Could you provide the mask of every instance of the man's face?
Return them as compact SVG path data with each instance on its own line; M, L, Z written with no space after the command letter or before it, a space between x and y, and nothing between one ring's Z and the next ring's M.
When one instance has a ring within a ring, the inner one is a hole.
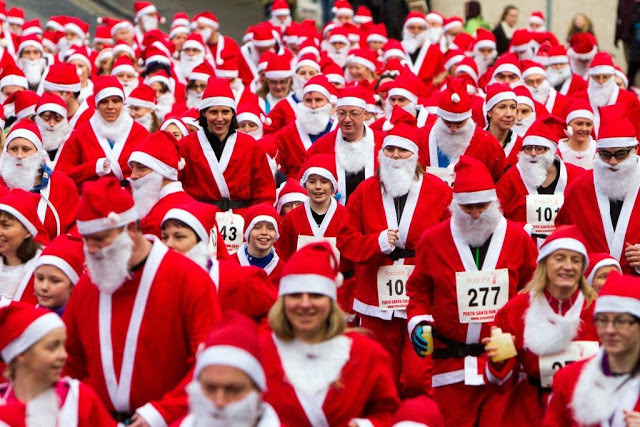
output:
M460 129L464 127L467 123L469 119L466 119L462 121L451 121L443 119L441 119L443 123L449 130L452 134L454 134Z
M516 74L508 71L503 71L494 75L494 79L499 83L506 83L510 85L519 81L520 77Z
M30 46L24 48L21 52L20 56L21 58L25 58L31 60L42 58L42 52L38 49L34 47Z
M306 93L303 98L303 102L306 107L314 109L323 107L329 103L329 101L322 93L314 91Z
M411 101L405 97L400 95L393 95L388 98L388 102L391 107L392 105L392 107L397 105L401 107L404 107L411 103Z
M337 113L339 126L343 133L348 134L352 134L363 128L365 119L364 114L364 108L344 106L338 108Z
M613 78L613 74L595 74L590 76L591 79L597 83L601 85L603 85L611 79Z
M113 242L123 230L122 226L121 228L112 229L99 232L83 236L84 244L89 254L95 254L104 248L110 246Z
M489 57L494 54L495 50L495 49L488 47L480 47L482 48L478 48L478 52L484 57Z
M531 115L533 111L529 105L523 104L518 104L516 108L516 119L519 120L523 120L530 116Z
M491 205L491 202L485 202L487 203L465 204L459 204L461 210L470 216L475 220L480 219L481 214L488 210Z
M427 26L425 25L414 23L412 23L406 26L406 30L415 36L427 30Z
M206 398L216 405L217 408L221 409L232 403L242 400L252 391L257 391L255 386L249 376L239 369L225 365L209 365L203 369L199 376L198 381Z
M128 44L131 45L133 40L133 35L129 28L119 28L116 32L114 36L114 42L116 42L120 40L122 40Z
M637 154L637 146L635 147L604 148L598 149L598 154L604 162L608 164L613 172L615 170L617 165L629 159L632 154Z
M153 170L139 162L133 161L130 165L132 170L131 177L132 180L136 180L140 178L142 178L153 172Z
M48 125L53 127L57 125L63 121L66 117L61 116L61 115L56 112L50 111L44 111L44 112L40 114L40 118Z
M181 55L189 56L190 57L198 55L203 53L202 51L196 48L190 47L188 48L186 48L181 51Z
M546 76L542 74L531 74L533 75L528 75L524 80L525 85L534 89L538 88L541 84L543 84L546 79Z

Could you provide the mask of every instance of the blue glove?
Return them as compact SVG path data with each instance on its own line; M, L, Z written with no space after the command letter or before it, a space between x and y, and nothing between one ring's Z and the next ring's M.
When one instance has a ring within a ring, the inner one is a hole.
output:
M428 344L426 340L422 337L423 329L423 325L419 325L414 328L411 339L413 347L416 352L420 357L425 358L427 353L428 348Z

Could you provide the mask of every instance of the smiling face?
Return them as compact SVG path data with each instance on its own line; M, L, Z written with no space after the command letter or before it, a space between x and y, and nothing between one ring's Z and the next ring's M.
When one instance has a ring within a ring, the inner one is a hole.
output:
M250 232L248 241L249 251L255 254L259 253L264 254L260 256L265 256L275 243L277 234L275 227L270 221L261 221L256 223Z
M21 244L27 239L31 237L31 235L23 225L13 216L3 211L0 211L0 254L6 258L8 256L15 256Z
M222 141L227 136L232 119L234 114L231 108L224 106L214 106L207 109L204 113L209 131L215 135Z
M63 328L57 328L47 334L23 353L16 357L17 370L28 372L35 378L45 383L54 384L59 380L68 355L65 349L66 336L66 330Z
M111 123L116 121L119 117L121 113L123 106L123 99L119 96L108 96L100 101L97 106L97 109L99 113L105 121Z
M565 294L578 287L579 281L583 273L584 257L578 252L565 249L559 249L547 256L545 261L547 269L547 286L552 293L555 294L552 290L558 291L558 294Z
M586 142L589 138L590 135L593 130L594 126L594 122L590 119L577 117L577 118L570 121L569 125L573 131L572 138L579 142Z
M619 358L623 358L628 355L638 353L640 345L640 325L638 319L627 313L603 313L596 314L594 322L600 341L607 355Z
M309 196L310 203L317 205L322 205L327 202L333 193L333 185L330 180L319 175L315 174L311 174L305 182L305 188Z
M331 299L324 295L312 293L297 293L283 296L284 302L285 315L291 324L295 337L310 342L321 340L326 332L328 320L331 308Z

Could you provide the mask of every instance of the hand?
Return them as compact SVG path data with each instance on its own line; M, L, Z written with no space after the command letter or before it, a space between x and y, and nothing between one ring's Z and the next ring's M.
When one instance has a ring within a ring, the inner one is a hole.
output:
M624 419L626 427L639 427L640 425L640 412L632 411L623 411L625 415Z
M388 230L387 232L389 243L390 245L394 246L394 242L400 239L399 232L399 230L395 229L397 230Z
M625 252L624 254L631 267L640 267L640 245L636 244L637 245L632 245L629 243L625 243Z
M419 325L414 328L411 339L415 352L422 358L425 358L427 354L428 348L428 344L426 340L422 337L423 329L423 325Z
M109 159L105 159L105 161L103 163L103 172L106 173L110 171L110 161Z
M347 426L348 427L358 427L356 422L354 421L350 421Z
M136 413L131 419L131 423L127 426L132 427L151 427L144 419L143 417Z

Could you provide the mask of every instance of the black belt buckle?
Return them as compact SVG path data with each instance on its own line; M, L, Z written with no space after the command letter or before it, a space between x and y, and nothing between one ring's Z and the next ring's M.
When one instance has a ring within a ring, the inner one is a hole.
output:
M131 418L133 417L134 413L130 412L117 412L113 411L115 412L111 412L112 417L118 422L124 424L125 426L130 424L131 422Z
M463 346L455 346L453 347L449 347L449 353L450 357L457 358L463 358L467 356L469 352L465 350L468 350Z
M216 204L219 208L221 210L225 212L230 210L231 208L231 200L227 198L223 198L216 202Z

